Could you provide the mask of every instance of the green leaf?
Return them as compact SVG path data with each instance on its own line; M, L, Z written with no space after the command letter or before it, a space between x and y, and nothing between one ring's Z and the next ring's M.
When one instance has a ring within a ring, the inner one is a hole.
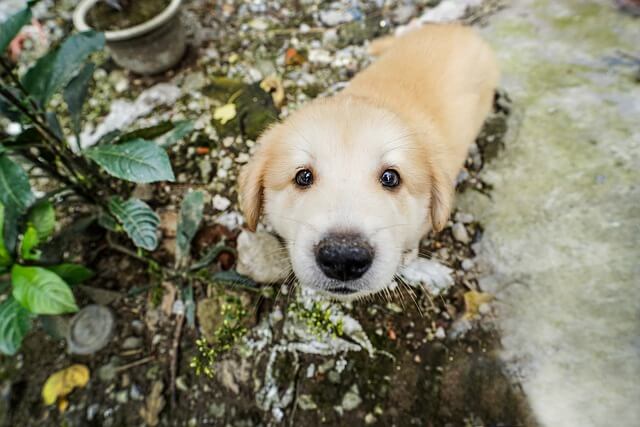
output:
M166 149L181 140L192 132L194 128L194 123L188 120L184 120L173 123L173 129L162 137L158 141L161 147Z
M8 155L2 155L0 158L0 202L6 207L10 209L14 209L19 213L24 213L34 200L34 196L31 190L27 175L21 167L16 163L9 159Z
M147 204L140 200L136 199L131 199L124 201L118 197L112 197L109 202L109 208L111 212L122 226L127 234L137 246L150 251L155 250L158 244L157 229L160 222L159 218L151 208Z
M229 253L235 256L237 255L237 251L233 248L226 245L222 240L214 246L208 249L205 253L200 259L193 263L189 266L189 270L193 271L207 267L210 264L223 252Z
M64 41L58 50L50 51L38 60L35 65L28 70L23 79L23 84L27 90L41 106L45 106L51 96L67 85L77 73L90 54L102 49L105 41L104 34L88 31L72 35Z
M121 231L121 228L116 219L108 212L101 210L98 215L97 221L99 225L107 230L115 232Z
M150 140L167 133L173 129L174 125L170 121L165 121L156 125L139 129L134 130L120 135L117 139L118 144L137 139L141 139Z
M64 136L61 125L57 116L55 112L47 111L45 114L46 120L48 127L53 133L57 137L61 140L64 140Z
M248 277L240 274L233 270L229 270L225 271L220 271L215 273L211 275L211 278L214 282L226 285L235 286L239 286L249 288L258 289L259 285L255 281Z
M5 216L4 214L5 210L4 205L0 203L0 271L12 264L12 258L10 253L4 242L4 232Z
M175 178L166 151L151 141L138 139L119 145L104 145L95 147L85 151L86 155L100 165L111 175L118 178L138 183L147 183L166 180L172 182Z
M118 140L119 136L123 133L121 131L116 129L109 132L108 132L99 139L96 144L97 145L109 144L114 142Z
M4 221L3 226L4 230L4 235L0 236L2 239L6 248L11 255L15 254L18 239L19 231L19 227L18 227L20 215L15 210L8 206L4 206Z
M176 264L180 264L186 257L189 252L191 242L197 231L202 220L204 204L204 193L201 191L195 191L187 194L181 204L180 215L177 226L177 231Z
M13 296L21 305L32 313L41 314L58 314L74 312L78 310L73 294L70 288L59 276L52 272L40 267L27 267L19 265L14 265L12 269Z
M0 96L0 115L4 116L8 119L14 122L20 122L22 117L22 113L18 110L16 106L1 95ZM18 89L10 87L7 87L7 90L15 97L19 99L25 98L20 94Z
M44 97L49 97L52 95L47 95L49 82L48 76L52 75L58 52L58 49L52 49L42 56L37 61L25 74L22 78L22 84L29 94L42 105Z
M14 355L20 347L24 337L31 327L31 321L29 312L24 308L11 296L0 304L0 352L7 355Z
M68 108L71 118L72 130L77 136L81 130L81 118L82 108L84 104L93 75L95 68L95 64L88 62L82 69L69 83L64 90L63 96Z
M50 271L54 272L56 274L68 284L74 286L92 278L95 274L94 272L86 267L79 264L68 263L64 263L54 266L45 267Z
M24 260L31 260L35 261L39 260L41 256L41 252L36 249L40 242L36 228L32 225L28 225L27 229L24 234L21 245L20 252L21 258Z
M25 8L10 17L0 24L0 54L4 53L11 42L18 34L24 25L25 25L31 21L32 15L30 8Z
M56 218L55 217L55 211L52 203L46 200L45 201L37 203L30 209L27 221L29 225L32 225L36 230L39 241L43 242L51 237L55 229Z

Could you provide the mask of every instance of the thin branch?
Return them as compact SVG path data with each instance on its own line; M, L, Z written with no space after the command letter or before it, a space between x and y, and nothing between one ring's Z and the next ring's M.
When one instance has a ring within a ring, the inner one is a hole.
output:
M180 340L181 335L185 317L184 313L179 313L176 317L176 327L173 340L171 352L170 377L170 389L171 405L173 409L176 405L176 385L177 371L178 355Z

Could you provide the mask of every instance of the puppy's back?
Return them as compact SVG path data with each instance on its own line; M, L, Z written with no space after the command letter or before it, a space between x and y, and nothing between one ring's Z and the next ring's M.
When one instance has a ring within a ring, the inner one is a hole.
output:
M430 25L409 33L390 42L387 40L377 46L386 48L380 57L369 67L354 78L345 90L345 94L368 98L393 110L410 123L417 133L425 132L424 138L426 142L439 143L429 138L429 131L435 128L441 137L440 143L446 144L444 160L453 177L466 158L468 147L474 140L492 106L493 95L499 78L498 68L492 50L471 28L458 25Z

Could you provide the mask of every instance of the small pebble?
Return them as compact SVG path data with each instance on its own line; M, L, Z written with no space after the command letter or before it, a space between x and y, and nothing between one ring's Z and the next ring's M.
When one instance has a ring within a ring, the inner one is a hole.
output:
M128 350L140 348L142 345L142 339L138 337L132 337L134 336L126 338L122 344L122 349Z
M478 312L482 315L486 315L490 313L491 312L491 308L489 304L487 303L483 303L478 306Z
M212 202L215 209L221 211L225 211L230 205L231 204L230 200L225 197L216 194L213 198Z
M86 416L86 417L88 421L92 421L95 417L97 414L99 410L99 404L96 403L91 405L87 407Z
M116 393L116 401L119 403L124 404L128 402L128 392L127 390L123 390Z
M359 394L359 391L355 383L348 392L344 396L342 400L342 408L347 411L352 410L356 408L361 404L362 400Z
M330 382L334 383L335 384L339 384L340 382L340 373L334 370L330 370L327 376Z
M462 243L466 244L470 242L471 240L467 231L463 224L459 222L456 222L452 227L452 232L454 239Z
M467 271L471 270L474 266L475 265L474 262L470 259L464 259L461 264L461 266L463 270Z
M176 385L177 389L181 391L186 392L190 389L189 388L184 377L185 376L180 376L176 378Z
M438 327L435 332L435 337L442 340L446 338L446 333L442 327Z
M474 217L472 214L460 212L457 212L454 218L456 222L460 222L464 224L468 224L473 222L474 221Z
M349 22L353 20L353 15L345 10L329 10L325 11L320 11L320 19L323 24L329 27L333 27L343 23Z
M130 393L130 398L134 400L142 400L144 396L142 394L138 386L134 384L131 386Z
M141 321L136 319L131 322L132 329L135 334L138 335L142 335L144 331L144 323Z

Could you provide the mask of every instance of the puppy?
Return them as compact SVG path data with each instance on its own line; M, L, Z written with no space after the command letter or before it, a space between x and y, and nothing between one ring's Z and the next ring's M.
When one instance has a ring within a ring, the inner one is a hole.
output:
M378 43L384 50L380 58L353 79L345 90L330 98L316 100L265 132L259 139L257 150L239 178L241 205L249 230L255 230L262 213L286 244L292 267L300 283L337 298L358 298L377 292L390 285L399 267L416 255L420 240L431 228L439 232L446 224L451 210L456 177L464 162L470 145L474 140L491 108L499 73L492 51L472 29L457 25L435 25L416 30L399 38Z

